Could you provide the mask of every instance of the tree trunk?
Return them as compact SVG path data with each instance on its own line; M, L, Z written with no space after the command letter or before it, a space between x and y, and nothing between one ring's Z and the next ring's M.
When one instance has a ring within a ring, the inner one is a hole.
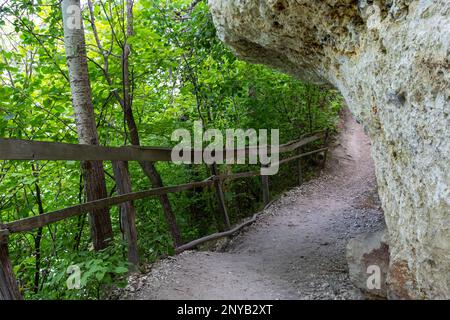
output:
M227 209L223 192L222 187L222 181L218 179L214 179L214 183L216 191L216 195L218 202L219 208L218 208L221 214L222 220L220 224L219 222L219 230L222 231L226 230L230 230L231 227ZM216 163L211 164L211 171L213 176L216 178L219 174Z
M123 80L122 78L123 92L122 106L124 113L125 121L126 121L130 136L131 144L136 146L140 145L139 135L132 109L132 105L131 84L129 68L129 56L131 52L131 45L127 42L127 38L133 35L133 0L127 0L126 6L127 18L126 25L127 23L126 34L122 56L122 66ZM167 195L162 195L159 197L162 206L166 221L170 230L172 238L176 247L182 244L181 236L176 222L176 218L173 212L169 199ZM162 180L153 162L140 162L140 165L154 188L163 187Z
M128 260L132 265L135 270L139 263L139 259L137 243L137 234L135 221L136 211L133 203L131 200L130 202L126 202L120 205L120 219L124 237L128 247ZM116 181L118 194L126 194L132 192L130 176L129 177L128 163L123 161L114 161L113 164L114 175Z
M72 97L72 102L77 126L78 138L80 144L98 145L99 141L95 122L87 64L84 31L83 27L79 0L62 0L62 12L64 28L64 40ZM84 176L86 197L87 201L91 201L107 197L107 193L103 165L102 161L85 161L81 165ZM91 231L94 247L97 250L106 247L108 240L112 238L112 229L109 209L102 209L90 212Z
M0 300L22 300L22 296L21 296L17 282L14 276L11 263L9 259L8 252L8 236L4 234L0 233Z
M203 202L198 201L204 191L204 187L197 187L186 191L186 196L192 200L189 203L188 211L190 212L190 216L192 221L191 226L198 229L199 234L203 234L207 233L210 227L210 221L204 218L208 216L207 206ZM199 173L195 166L191 164L187 166L189 169L189 181L199 181L200 177Z
M181 235L177 224L175 215L174 214L167 194L159 195L160 202L162 206L166 221L170 230L172 238L174 242L174 246L177 247L182 244ZM146 161L144 162L140 162L140 165L146 175L150 180L154 188L164 187L163 186L162 180L153 163Z
M38 293L39 289L40 278L41 268L41 243L43 232L43 228L41 227L37 229L37 233L34 239L35 249L35 264L34 287L34 293ZM36 200L38 207L38 211L39 215L44 214L44 210L43 205L40 188L38 182L35 183ZM34 175L38 174L36 170L35 171L33 166Z

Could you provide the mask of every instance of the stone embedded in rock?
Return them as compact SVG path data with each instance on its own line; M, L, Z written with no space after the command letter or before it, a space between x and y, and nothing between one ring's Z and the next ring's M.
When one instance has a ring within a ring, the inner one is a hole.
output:
M384 0L364 1L342 0L208 0L219 37L232 48L236 55L248 61L270 65L306 81L339 88L354 116L363 123L371 139L378 183L390 239L390 272L393 276L389 284L391 297L406 298L450 298L450 56L450 0Z
M389 248L386 231L382 230L371 234L362 234L348 242L346 254L348 265L350 278L354 285L370 298L387 298L387 289L386 284L389 265Z

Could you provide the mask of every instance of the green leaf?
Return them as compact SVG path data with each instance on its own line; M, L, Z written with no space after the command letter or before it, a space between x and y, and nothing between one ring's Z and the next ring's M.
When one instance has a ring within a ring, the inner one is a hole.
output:
M128 272L128 268L120 266L118 268L117 266L114 270L114 273L119 274L127 273Z

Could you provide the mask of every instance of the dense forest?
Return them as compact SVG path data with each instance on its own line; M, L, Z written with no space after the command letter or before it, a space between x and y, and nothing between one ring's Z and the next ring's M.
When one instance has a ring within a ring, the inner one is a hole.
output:
M261 65L253 65L238 59L217 39L206 1L180 0L81 0L88 72L97 139L96 144L107 146L137 145L170 147L176 144L171 138L172 131L181 128L192 130L194 121L202 121L203 129L252 128L279 128L281 143L296 139L304 134L327 128L334 131L342 101L337 92L304 83ZM72 95L67 50L69 38L64 34L62 2L57 0L9 0L0 4L0 137L54 142L83 143ZM124 284L129 267L121 232L119 207L112 207L105 215L111 222L113 238L106 247L92 241L89 214L62 221L26 234L10 235L9 249L14 271L24 297L30 299L60 299L101 298L112 284L119 286ZM83 167L78 161L0 161L0 224L48 212L89 200ZM220 227L214 190L203 188L135 202L139 252L141 263L149 263L174 253L174 246L217 231ZM178 165L171 163L129 163L133 191L203 180L212 174L206 165ZM252 177L224 184L225 198L232 223L236 223L260 209L263 203L259 177ZM273 196L297 184L296 163L282 166L278 175L271 177L271 191ZM116 194L117 188L111 162L100 163L107 197ZM80 290L69 290L66 285L68 267L75 264L83 270ZM251 165L219 165L220 172L244 172ZM303 162L305 172L312 174L317 163L312 158Z

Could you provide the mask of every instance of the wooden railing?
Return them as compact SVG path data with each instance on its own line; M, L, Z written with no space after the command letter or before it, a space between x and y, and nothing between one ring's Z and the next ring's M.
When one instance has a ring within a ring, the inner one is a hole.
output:
M106 208L140 199L188 190L200 187L215 187L220 210L226 227L226 231L206 236L175 248L176 253L193 248L207 241L232 234L256 220L257 213L251 219L231 228L222 187L223 182L247 177L262 176L263 203L267 206L270 200L269 191L269 176L261 175L260 171L245 172L228 175L220 175L213 164L212 169L213 175L202 181L121 194L114 196L77 205L0 225L0 299L16 300L22 298L12 268L8 255L8 235L15 233L28 232L65 219L83 214L97 209ZM108 147L72 144L49 142L41 142L10 139L0 139L0 160L33 160L110 161L117 167L124 164L128 161L171 161L171 148L142 147ZM323 147L283 159L272 165L279 165L314 154L323 152L325 162L327 150L328 130L305 135L299 139L279 146L279 153L291 152L319 139L323 139ZM257 153L257 148L222 150L224 155L242 152L248 155ZM127 239L129 250L137 250L136 237ZM135 224L134 217L130 217L127 228L135 230ZM194 150L191 154L191 159L195 158L195 152L203 152ZM126 236L130 230L123 230Z

